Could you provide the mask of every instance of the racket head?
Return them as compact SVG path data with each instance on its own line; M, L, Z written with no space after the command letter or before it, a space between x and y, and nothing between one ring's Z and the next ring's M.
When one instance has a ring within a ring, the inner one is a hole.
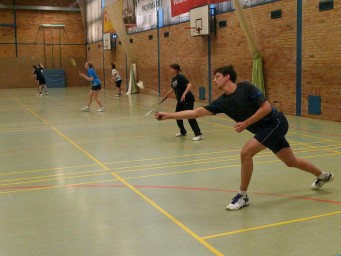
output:
M74 59L71 59L70 61L72 66L76 67L77 65Z

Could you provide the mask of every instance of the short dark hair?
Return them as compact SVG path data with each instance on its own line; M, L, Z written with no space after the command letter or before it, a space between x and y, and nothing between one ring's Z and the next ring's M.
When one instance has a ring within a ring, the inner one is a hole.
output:
M237 74L232 65L230 65L226 66L220 67L216 69L215 68L214 75L217 73L220 73L224 75L224 76L228 75L230 76L230 80L235 83L237 78Z
M114 63L111 64L113 70L114 69L116 68Z
M180 69L180 65L175 63L173 64L171 64L170 67L178 71L178 72L183 70Z

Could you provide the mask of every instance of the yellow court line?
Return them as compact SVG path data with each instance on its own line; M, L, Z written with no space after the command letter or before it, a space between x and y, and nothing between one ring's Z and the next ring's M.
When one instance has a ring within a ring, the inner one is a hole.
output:
M53 181L57 181L71 179L83 178L90 177L96 177L104 175L109 175L110 174L107 172L103 173L99 173L93 174L95 173L89 174L84 174L76 176L62 176L50 178L49 177L34 177L34 179L25 178L29 180L21 181L23 179L17 179L12 182L9 179L8 183L6 183L0 184L0 188L4 188L13 186L18 185L29 184L36 183ZM80 172L79 172L80 174L82 173Z
M196 156L211 155L224 154L232 152L240 151L240 149L232 149L230 150L218 151L195 154L176 155L163 157L153 158L149 158L130 160L103 163L109 165L114 164L116 165L128 163L130 164L134 162L144 162L160 160L171 159L186 158ZM15 172L1 173L0 172L0 176L11 176L20 174L35 173L60 170L86 167L97 166L97 164L90 164L86 165L80 165L61 167L51 168L36 170L24 170ZM136 168L142 168L146 166L151 167L163 166L166 163L160 163L156 164L144 164L126 166L120 167L110 168L110 171L114 170L120 170ZM239 160L239 154L237 155L226 155L222 157L217 157L203 158L186 161L181 161L180 163L194 162L213 159L226 159L226 161L235 160L235 157L238 156ZM265 156L273 156L274 154L270 151L263 151L255 156L254 159L258 158L262 158ZM310 152L309 147L307 148L303 148L295 150L295 153L301 153ZM341 152L334 152L333 154L317 155L318 157L323 156L332 156L336 155L341 154ZM327 151L328 146L322 146L324 147L319 147L319 151L324 151L320 149ZM179 163L179 161L175 162L168 162L167 164ZM127 171L116 171L116 173L122 173ZM312 156L303 156L306 157L315 157L316 155ZM132 172L131 171L126 172Z
M341 214L341 211L335 211L337 212L333 212L319 215L308 217L302 218L286 221L275 223L265 225L249 228L238 230L227 232L222 233L203 237L201 238L205 240L209 239L221 237L231 235L247 232L257 230L275 227L289 224L306 221L324 217L331 216L339 214Z
M292 132L289 133L293 134L303 136L305 137L317 139L321 141L333 142L336 143L334 142L340 143L341 141L335 141L335 139L327 139L322 137L318 137L313 135L310 135L306 133ZM325 135L332 137L334 136L332 135L330 135L321 133L320 135L323 136L327 136Z
M127 182L115 173L111 174L115 177L132 190L146 201L164 215L171 220L190 235L199 242L203 245L209 250L216 255L220 255L223 256L223 254L221 253L216 249L199 236L181 222L179 221L165 210L158 205L153 201L129 183Z
M9 186L26 184L42 182L62 180L80 178L89 177L93 177L101 175L105 175L109 173L90 174L86 175L72 176L68 176L72 174L78 174L82 172L78 172L76 173L70 173L63 176L59 178L34 180L28 178L16 179L2 180L1 182L7 181L12 183L0 184L0 188ZM140 179L154 177L182 174L198 172L209 171L215 171L219 169L223 169L235 167L240 167L240 163L237 164L218 166L213 167L201 168L173 172L161 173L128 177L122 178L126 180L136 179ZM153 169L149 168L142 169L134 168L136 169L121 171L117 171L114 173L118 174L129 173L143 171ZM271 164L277 162L281 162L281 160L277 159L275 160L271 160L267 161L257 162L257 164ZM185 166L180 164L181 165L166 166L162 166L157 169L163 169L171 167L174 168L178 166ZM41 176L33 177L36 179L57 176L59 175L51 175L49 176ZM17 182L15 183L10 181L16 181L23 180L27 179L27 181ZM104 171L111 171L114 169L107 169ZM305 158L313 157L317 157L315 156L310 156ZM113 168L118 170L123 168ZM327 155L319 155L321 157ZM125 169L129 167L123 167ZM87 172L93 172L92 170ZM326 156L331 156L329 154ZM186 164L189 165L191 164ZM97 170L100 171L102 170Z
M96 164L92 164L90 165L79 165L60 167L51 168L41 169L23 170L14 172L0 173L0 176L10 176L23 174L34 173L46 172L53 171L57 171L62 170L79 168L88 167L94 167L98 165Z
M28 188L11 190L9 191L3 191L3 193L0 189L0 195L3 194L8 194L24 192L34 191L41 190L54 189L67 187L71 187L75 186L75 187L83 185L96 184L106 182L111 182L114 180L112 179L108 179L110 180L92 181L71 184L57 185L45 186Z
M124 179L114 172L112 172L112 175L121 182L147 202L157 210L172 221L186 232L205 247L214 254L220 256L224 255L221 253L211 245L204 240L181 222L179 221L169 213L141 192L136 188L129 183ZM70 143L87 156L99 165L105 170L109 170L110 169L82 148L75 142L69 138L56 128L52 126L48 126L63 138ZM48 122L18 100L16 99L20 104L24 106L33 114L41 120L47 125L49 125Z

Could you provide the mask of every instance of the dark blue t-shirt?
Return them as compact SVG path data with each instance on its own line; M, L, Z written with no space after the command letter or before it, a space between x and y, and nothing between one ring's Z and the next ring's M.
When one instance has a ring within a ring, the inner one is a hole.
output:
M173 88L177 101L180 102L181 100L181 98L187 87L187 84L190 83L187 78L183 75L181 74L177 74L177 75L173 77L171 83L171 87ZM185 102L194 102L195 100L194 96L190 91L186 94L185 98Z
M37 75L36 76L36 80L40 80L44 79L43 70L43 68L39 67L38 67L35 69L34 70L33 74Z
M211 103L204 108L214 114L223 113L230 117L232 119L237 122L242 122L246 120L254 114L266 100L265 96L261 92L259 89L249 82L242 82L237 84L237 88L233 93L229 95L223 94ZM271 112L263 118L257 122L251 125L247 128L250 132L255 133L267 126L279 112L273 107Z

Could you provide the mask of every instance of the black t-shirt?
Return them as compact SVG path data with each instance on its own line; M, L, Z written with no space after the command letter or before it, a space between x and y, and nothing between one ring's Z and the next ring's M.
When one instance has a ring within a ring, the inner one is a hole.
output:
M266 100L265 96L264 96L259 89L249 82L242 82L237 84L237 88L233 93L229 95L223 94L211 103L203 108L214 114L223 113L225 114L237 122L241 122L246 120L254 114ZM267 115L263 118L257 122L251 125L246 129L253 133L256 133L260 130L268 125L271 121L279 112L274 108L272 108L272 112Z
M171 86L174 91L177 101L180 102L181 100L181 98L187 87L187 84L190 83L187 78L183 75L181 74L177 74L177 75L173 77L171 82ZM193 102L195 99L193 94L189 91L186 95L185 100L185 102Z
M42 80L44 77L43 72L43 68L39 67L35 69L33 73L36 75L36 79L38 80Z

